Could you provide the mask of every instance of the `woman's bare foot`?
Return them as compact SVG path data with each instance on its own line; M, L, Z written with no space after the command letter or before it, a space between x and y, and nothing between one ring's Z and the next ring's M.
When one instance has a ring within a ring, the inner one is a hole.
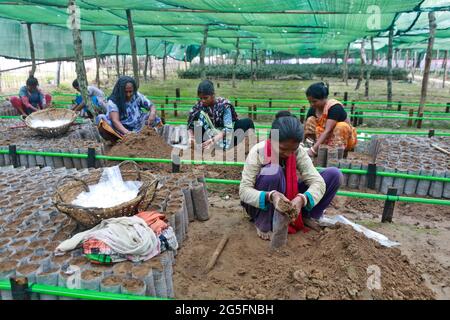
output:
M261 231L257 228L256 227L257 233L257 234L261 239L266 240L271 240L272 233L271 231L267 232L263 232Z

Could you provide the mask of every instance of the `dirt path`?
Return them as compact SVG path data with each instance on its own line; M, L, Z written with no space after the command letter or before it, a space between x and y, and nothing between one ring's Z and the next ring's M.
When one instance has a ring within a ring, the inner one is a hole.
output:
M446 233L439 227L439 232L434 232L435 224L429 224L430 229L426 229L427 219L419 219L415 216L420 212L407 207L396 209L395 218L407 216L406 212L412 212L413 217L419 221L419 227L412 224L408 227L406 218L393 224L377 226L381 203L357 204L345 198L338 198L328 214L345 212L348 218L362 222L396 240L402 242L401 250L384 248L348 227L326 230L319 233L313 231L289 236L288 248L280 252L270 252L269 243L257 238L255 230L242 210L236 197L232 195L230 200L224 200L216 195L210 195L211 219L205 223L195 222L190 224L189 237L177 257L174 276L176 297L180 299L418 299L449 298L448 285L449 273L448 264L449 253L444 244L449 242ZM213 270L206 275L205 268L216 246L225 232L230 232L230 239ZM380 268L381 276L381 289L369 290L366 283L370 277L369 270L375 266ZM435 217L444 219L442 207L428 207L428 212ZM436 245L427 244L428 240Z

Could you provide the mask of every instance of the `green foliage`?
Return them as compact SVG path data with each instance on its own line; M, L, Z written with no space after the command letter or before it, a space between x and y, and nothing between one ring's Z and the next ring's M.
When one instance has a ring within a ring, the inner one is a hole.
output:
M262 65L258 67L257 76L258 79L277 79L281 77L292 76L297 76L305 80L310 80L314 77L342 77L342 65L328 64L272 64L270 65ZM211 78L228 79L232 79L233 65L208 65L206 68L206 75ZM178 70L178 76L183 79L195 79L200 78L201 69L199 65L193 65L187 70ZM251 79L251 69L250 65L238 65L236 68L236 79ZM388 68L380 67L372 67L371 79L386 79L388 75ZM407 71L403 69L393 69L393 80L407 80ZM349 67L349 79L358 78L360 74L360 66L351 64Z

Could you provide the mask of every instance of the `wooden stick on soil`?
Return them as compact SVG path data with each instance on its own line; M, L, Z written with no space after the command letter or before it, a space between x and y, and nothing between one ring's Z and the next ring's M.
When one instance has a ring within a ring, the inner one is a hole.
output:
M448 151L436 145L432 144L431 145L432 147L439 151L448 155L450 155L450 151Z
M224 248L229 238L228 234L225 234L222 238L215 250L206 267L207 273L211 271L216 263L217 260Z

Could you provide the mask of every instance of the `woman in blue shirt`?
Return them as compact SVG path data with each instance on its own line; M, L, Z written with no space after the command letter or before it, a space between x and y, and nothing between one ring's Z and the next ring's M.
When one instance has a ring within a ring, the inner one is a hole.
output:
M148 125L154 127L161 122L161 119L156 116L156 109L152 102L149 100L142 94L137 91L137 86L135 80L132 78L127 76L123 76L118 79L111 95L108 99L106 115L99 115L97 118L97 123L101 123L101 119L109 124L121 137L131 132L139 133L143 129L144 125ZM149 111L144 113L143 109Z

